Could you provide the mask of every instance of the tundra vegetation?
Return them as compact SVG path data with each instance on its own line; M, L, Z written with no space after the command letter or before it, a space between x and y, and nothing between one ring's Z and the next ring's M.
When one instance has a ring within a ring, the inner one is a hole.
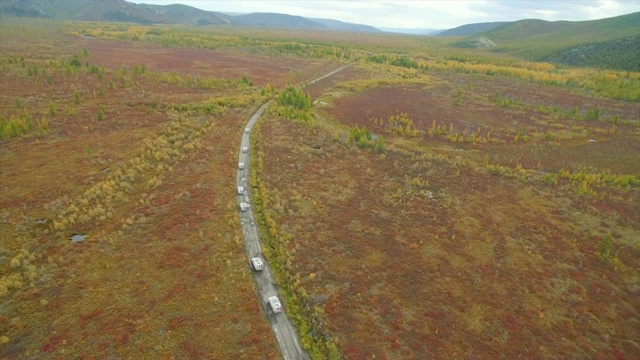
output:
M0 81L4 90L0 95L0 238L0 354L4 358L50 357L55 358L276 358L278 349L258 300L246 261L235 198L235 164L242 131L251 113L267 100L273 102L252 133L251 187L266 257L278 279L286 312L298 327L304 346L314 359L511 358L521 357L630 358L639 351L640 165L640 73L567 67L527 61L509 55L450 47L453 40L382 34L352 35L344 33L301 31L293 41L286 31L212 27L153 26L7 19L1 23ZM296 86L352 61L353 66L304 88ZM86 235L83 241L69 239L74 235Z

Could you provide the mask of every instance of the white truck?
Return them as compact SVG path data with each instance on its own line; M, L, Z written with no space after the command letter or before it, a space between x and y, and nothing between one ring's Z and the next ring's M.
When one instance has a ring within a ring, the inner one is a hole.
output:
M268 300L270 306L273 312L277 314L278 313L282 312L283 310L282 306L278 298L279 297L273 296L271 297L269 297Z
M264 267L264 264L261 258L259 257L255 257L251 259L251 263L254 270L257 271L262 271Z

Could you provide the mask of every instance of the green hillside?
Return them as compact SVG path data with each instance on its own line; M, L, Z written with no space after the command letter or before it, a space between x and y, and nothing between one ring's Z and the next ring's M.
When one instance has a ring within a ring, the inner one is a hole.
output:
M482 23L468 24L464 25L437 33L435 36L466 36L473 35L493 29L509 23L505 22L489 22L487 23Z
M245 26L271 27L282 28L294 28L317 29L328 29L327 26L300 16L294 16L285 14L269 13L253 13L249 14L238 15L232 18L232 24L236 25Z
M558 52L551 57L546 60L551 62L583 67L597 67L626 70L640 72L640 36L633 37L596 44L577 47Z
M495 42L506 41L526 38L552 32L560 31L571 26L572 22L564 21L551 22L547 21L534 19L528 19L507 23L501 26L483 32L482 35L493 40Z
M167 18L167 22L180 24L199 25L226 24L230 23L230 17L221 13L208 11L203 10L189 6L179 4L165 5L153 5L141 4L140 7L147 7L161 14Z
M314 20L298 16L273 13L256 13L233 16L211 11L207 11L181 4L161 5L137 4L121 0L0 0L0 19L4 17L22 17L43 18L56 20L109 21L145 24L159 24L208 25L235 25L240 26L331 30L361 32L380 32L380 30L366 25L354 24L328 19L320 19Z
M640 47L635 45L640 34L640 12L606 19L578 22L548 22L540 20L523 20L507 24L479 34L493 41L499 45L491 51L510 54L534 61L546 61L577 66L584 66L608 68L633 71L638 71L640 55Z

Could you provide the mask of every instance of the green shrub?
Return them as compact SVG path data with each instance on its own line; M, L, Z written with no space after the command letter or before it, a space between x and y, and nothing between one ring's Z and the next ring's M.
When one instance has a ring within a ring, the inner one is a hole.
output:
M276 101L278 105L275 111L278 116L281 116L288 120L295 120L315 125L311 112L311 97L307 94L303 92L300 88L287 85L284 91L280 93Z
M100 105L96 118L99 122L100 121L104 120L105 116L105 109L104 105Z
M372 135L371 131L365 127L360 128L356 124L350 131L350 140L354 142L358 147L363 148L370 148L376 151L381 153L385 151L384 142L383 137L378 135Z
M57 111L56 110L55 104L53 102L49 102L48 108L48 112L49 116L55 116Z
M73 94L73 101L76 105L80 104L81 96L81 95L80 91L76 89Z

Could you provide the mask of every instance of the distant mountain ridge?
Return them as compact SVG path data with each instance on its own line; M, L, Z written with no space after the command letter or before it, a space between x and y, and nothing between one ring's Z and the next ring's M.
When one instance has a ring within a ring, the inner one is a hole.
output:
M500 26L482 32L482 35L495 41L502 41L515 40L563 30L574 26L581 22L559 21L552 22L543 20L533 19L525 19L522 20L506 23Z
M584 67L599 67L630 71L640 71L640 12L603 19L587 21L548 21L532 19L521 20L507 23L479 32L467 31L470 38L454 43L458 47L469 47L511 54L532 61L540 61ZM488 42L478 42L478 39L485 39L495 43L495 46L488 47L480 46ZM480 28L466 26L467 30Z
M251 13L249 14L239 15L232 17L232 24L242 26L272 27L283 28L321 29L329 29L329 27L325 25L308 19L301 16L296 16L284 14L272 13Z
M508 24L508 22L490 22L486 23L480 23L468 24L460 26L455 28L449 29L436 33L435 36L466 36L475 35L485 31L493 29L499 27L503 25Z
M164 5L158 5L140 4L139 7L146 7L164 16L173 23L191 25L218 25L231 24L231 20L230 16L222 13L202 10L189 6L180 4Z
M63 20L128 22L146 24L219 25L229 25L242 26L311 29L362 32L381 32L377 28L366 25L348 23L336 20L326 19L314 19L284 14L270 13L258 13L231 15L218 12L207 11L182 4L164 5L135 4L122 0L0 0L0 16L29 17Z
M378 33L383 32L382 30L372 26L339 21L339 20L328 19L318 18L307 18L324 25L333 30L346 31L363 32Z
M401 34L424 35L433 36L443 31L443 29L419 28L399 28L383 27L379 27L379 29L385 32Z

